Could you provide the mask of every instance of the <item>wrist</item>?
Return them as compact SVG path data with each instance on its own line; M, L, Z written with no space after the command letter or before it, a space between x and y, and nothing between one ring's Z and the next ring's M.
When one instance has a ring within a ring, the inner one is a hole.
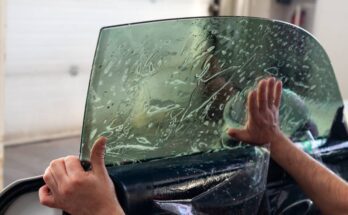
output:
M125 215L124 211L123 210L123 209L115 207L115 208L110 209L112 208L110 208L106 210L103 210L96 214L101 215Z
M124 209L118 209L113 213L111 214L114 215L125 215L124 211L122 210Z
M108 204L109 205L104 205L104 207L101 207L96 214L101 215L125 215L124 211L123 210L119 204L117 200L116 202Z
M288 139L284 133L280 130L276 130L278 131L275 131L272 135L270 140L271 152L276 152L276 154L278 150L282 148L282 146L280 146L284 144L284 142L288 142L286 140Z
M121 207L117 208L116 214L115 212L114 215L125 215L125 213Z

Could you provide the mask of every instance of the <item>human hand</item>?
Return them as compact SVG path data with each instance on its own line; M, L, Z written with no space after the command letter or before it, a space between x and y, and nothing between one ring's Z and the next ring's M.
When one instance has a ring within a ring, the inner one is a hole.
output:
M269 78L260 81L256 90L251 91L248 96L247 108L248 110L247 121L245 127L242 129L231 128L227 131L229 135L234 138L238 139L242 141L258 145L260 145L274 142L274 138L282 134L279 127L279 110L281 98L282 86L282 81L276 81L275 78Z
M41 204L50 207L59 208L73 215L112 215L110 214L119 215L124 214L124 213L116 197L114 186L109 176L104 164L106 137L100 137L94 145L91 154L91 160L92 170L86 172L82 167L79 159L75 156L69 156L52 161L44 173L43 178L46 184L39 189L39 197Z

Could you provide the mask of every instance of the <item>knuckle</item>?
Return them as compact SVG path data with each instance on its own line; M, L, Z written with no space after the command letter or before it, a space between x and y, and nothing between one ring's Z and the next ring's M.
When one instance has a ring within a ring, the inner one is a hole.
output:
M58 159L53 160L50 162L50 166L53 167L55 167L59 164L65 161L63 160L65 159L60 158Z
M40 197L39 200L40 204L48 206L50 203L50 202L47 198L43 197Z
M71 155L67 156L63 159L66 161L74 161L78 160L78 157L76 156Z
M70 184L75 187L80 186L83 184L83 179L77 175L75 177L74 175L71 179Z
M39 200L40 204L46 206L50 207L54 207L55 204L49 197L45 196L39 196Z
M75 159L75 156L71 155L69 155L65 157L65 160L71 160Z
M50 167L55 167L59 161L58 159L54 159L56 160L52 160L50 163Z
M73 190L71 186L65 186L61 188L61 194L66 197L71 195L73 192Z
M53 166L55 162L55 160L51 160L53 161L50 161L49 166Z
M40 195L39 200L40 204L45 205L49 204L48 203L48 201L45 197L41 197Z
M43 176L43 178L45 182L49 180L50 178L49 174L48 174L46 170Z

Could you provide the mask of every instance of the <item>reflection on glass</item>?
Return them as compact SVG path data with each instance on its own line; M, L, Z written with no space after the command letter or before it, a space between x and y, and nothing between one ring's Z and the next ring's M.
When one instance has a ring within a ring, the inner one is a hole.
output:
M89 160L89 152L95 140L102 135L108 138L106 157L106 165L112 165L205 152L217 151L233 147L226 136L225 131L228 127L243 126L245 118L245 99L248 91L254 87L260 79L271 76L283 81L284 89L280 114L282 130L295 140L302 140L309 131L315 139L327 136L337 108L343 104L330 62L324 50L312 36L300 28L281 22L256 18L236 17L208 17L160 21L102 28L93 65L86 106L81 147L81 160Z

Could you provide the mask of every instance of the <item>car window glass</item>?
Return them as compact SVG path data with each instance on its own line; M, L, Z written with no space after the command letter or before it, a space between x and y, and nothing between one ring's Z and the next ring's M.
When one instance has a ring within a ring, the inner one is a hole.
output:
M260 79L272 76L283 81L284 88L280 113L281 125L282 130L295 141L311 138L326 138L337 108L343 105L333 70L327 55L316 39L304 30L282 22L257 18L237 17L204 17L158 21L107 27L101 30L94 60L87 97L81 145L81 160L89 160L90 150L95 140L102 135L108 138L106 153L106 165L112 165L222 150L245 146L229 140L225 130L230 127L239 127L244 124L246 117L245 101L248 92L255 87Z

